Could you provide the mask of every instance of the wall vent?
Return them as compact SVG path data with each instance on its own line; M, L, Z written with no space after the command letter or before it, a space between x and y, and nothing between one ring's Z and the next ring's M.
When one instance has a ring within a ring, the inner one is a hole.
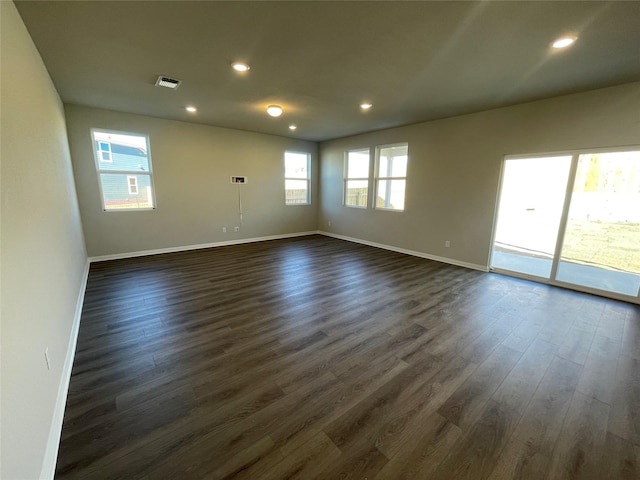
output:
M182 83L181 80L175 79L169 77L163 76L159 76L155 84L157 86L169 88L174 90L178 88L181 83Z

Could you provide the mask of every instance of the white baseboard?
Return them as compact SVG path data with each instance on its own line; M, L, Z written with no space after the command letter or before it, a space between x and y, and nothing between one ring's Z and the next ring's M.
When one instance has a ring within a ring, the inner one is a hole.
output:
M396 252L445 263L481 271L488 272L488 267L484 265L469 263L450 258L427 254L422 252L415 251L378 243L356 238L319 230L319 234L331 237L353 242L375 247Z
M68 392L78 336L81 315L84 301L90 264L89 259L86 260L82 279L78 294L73 322L66 355L59 386L51 425L46 449L40 476L40 479L54 479L56 465Z
M89 260L91 263L111 260L131 258L158 254L169 253L217 247L250 243L273 240L289 238L319 234L319 231L302 232L250 238L201 244L165 248L105 255L90 257Z

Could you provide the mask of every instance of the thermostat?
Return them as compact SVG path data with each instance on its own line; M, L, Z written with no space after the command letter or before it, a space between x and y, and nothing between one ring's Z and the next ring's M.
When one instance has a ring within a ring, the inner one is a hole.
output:
M247 182L247 177L243 176L231 176L231 183L240 184L248 183Z

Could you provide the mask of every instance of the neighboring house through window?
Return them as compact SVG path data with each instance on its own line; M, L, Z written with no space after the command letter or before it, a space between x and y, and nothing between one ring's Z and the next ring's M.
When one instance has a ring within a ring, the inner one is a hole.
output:
M150 210L155 208L152 173L152 168L148 136L143 134L131 133L93 129L92 136L103 209L105 211L142 210Z

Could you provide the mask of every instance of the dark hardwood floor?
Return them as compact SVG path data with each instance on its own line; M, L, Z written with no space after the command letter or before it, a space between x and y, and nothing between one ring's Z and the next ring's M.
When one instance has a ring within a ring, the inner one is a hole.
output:
M101 479L431 479L640 479L640 307L498 275L479 272L321 236L306 237L99 263L91 265L63 428L56 478Z

